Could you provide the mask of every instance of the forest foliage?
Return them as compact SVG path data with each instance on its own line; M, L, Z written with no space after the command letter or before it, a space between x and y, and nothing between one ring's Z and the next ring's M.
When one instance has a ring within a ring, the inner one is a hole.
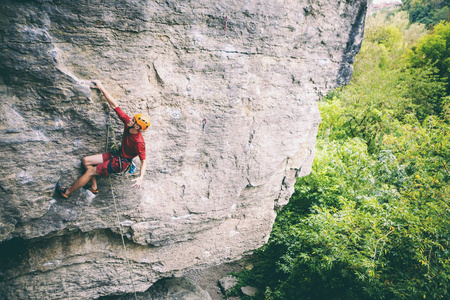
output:
M450 24L442 21L429 32L424 25L410 24L407 13L401 12L390 16L379 14L367 19L364 42L360 53L356 58L354 75L349 85L332 92L319 104L322 120L316 146L317 151L312 173L297 180L295 191L289 203L278 215L268 244L257 251L248 269L238 274L242 284L256 286L260 290L254 299L448 299L450 279L450 123L449 71Z
M432 26L437 24L441 21L449 21L450 11L449 0L402 0L402 9L408 12L410 21L412 23L421 23L426 25L427 27Z

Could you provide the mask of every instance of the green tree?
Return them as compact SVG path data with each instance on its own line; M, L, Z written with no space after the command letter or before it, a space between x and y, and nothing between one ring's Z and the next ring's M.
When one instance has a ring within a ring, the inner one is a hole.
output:
M447 95L450 93L450 87L448 82L450 70L450 23L443 21L434 27L433 33L423 36L407 55L412 68L435 68L434 73L439 76L442 81L447 83L446 88Z
M411 23L422 23L428 26L431 26L437 24L443 20L449 21L449 15L450 13L448 0L402 0L402 9L408 12Z
M449 177L444 162L450 158L448 144L439 145L436 152L443 157L439 161L432 152L427 159L421 153L428 147L435 146L434 139L446 132L445 138L449 141L448 125L428 120L434 125L418 130L409 125L401 127L404 132L399 145L392 143L394 150L385 150L376 158L369 154L365 143L358 139L349 139L345 142L336 141L318 144L318 151L311 176L298 179L295 193L287 207L279 215L269 243L257 253L259 259L253 270L254 277L247 283L259 285L264 293L260 298L271 299L412 299L441 299L446 297L449 283L450 210L446 199L450 196L447 186ZM403 152L404 142L408 144L410 150ZM427 169L420 168L424 163L428 163Z

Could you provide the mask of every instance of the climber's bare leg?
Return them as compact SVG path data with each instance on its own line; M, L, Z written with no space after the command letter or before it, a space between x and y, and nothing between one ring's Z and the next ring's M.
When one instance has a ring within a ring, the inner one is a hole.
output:
M95 155L83 157L82 162L83 166L87 169L86 170L91 166L95 166L99 164L103 163L103 156L102 154L98 154L96 155ZM93 176L91 178L91 187L93 190L97 190L97 183L96 178L97 177Z
M88 166L86 171L85 174L80 177L75 183L75 184L66 190L65 194L68 196L88 183L91 179L95 178L96 175L100 175L97 172L96 167L92 166Z

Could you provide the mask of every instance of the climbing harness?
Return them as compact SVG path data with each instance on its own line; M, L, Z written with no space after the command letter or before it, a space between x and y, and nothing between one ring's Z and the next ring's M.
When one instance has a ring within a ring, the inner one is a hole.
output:
M108 173L122 176L125 175L128 171L128 173L132 174L135 172L136 168L135 164L133 160L134 159L130 159L122 157L119 152L119 154L113 154L113 158L112 156L107 166ZM118 160L119 164L119 168L120 172L114 172L113 167L113 159L115 158ZM123 163L128 163L128 165L122 172L123 167Z
M135 300L137 300L137 297L136 290L132 274L132 268L129 261L128 257L127 248L125 243L124 234L122 226L120 222L120 219L117 207L116 199L111 178L111 175L108 176L112 196L116 215L118 227L119 227L121 236L122 243L124 250L125 258L127 265L134 293L134 296ZM108 117L107 122L108 130L106 144L106 151L104 152L108 152L108 146L110 126L110 120L109 109L107 106L107 115ZM113 146L110 148L116 148L117 151L119 148L116 141L115 136L114 130L112 130L113 134ZM120 162L120 167L122 170L122 165ZM120 156L119 157L119 161L121 161ZM109 165L108 168L109 170Z

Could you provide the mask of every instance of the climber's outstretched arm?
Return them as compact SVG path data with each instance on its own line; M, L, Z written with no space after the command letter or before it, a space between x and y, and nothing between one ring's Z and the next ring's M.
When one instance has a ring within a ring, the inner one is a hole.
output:
M103 94L107 100L112 109L114 109L119 106L117 102L106 90L102 84L99 80L94 80L92 81L95 85L95 87L99 89Z
M136 182L131 186L133 187L140 188L142 183L143 178L146 170L147 164L146 160L142 160L141 158L140 172L140 176L132 181Z

